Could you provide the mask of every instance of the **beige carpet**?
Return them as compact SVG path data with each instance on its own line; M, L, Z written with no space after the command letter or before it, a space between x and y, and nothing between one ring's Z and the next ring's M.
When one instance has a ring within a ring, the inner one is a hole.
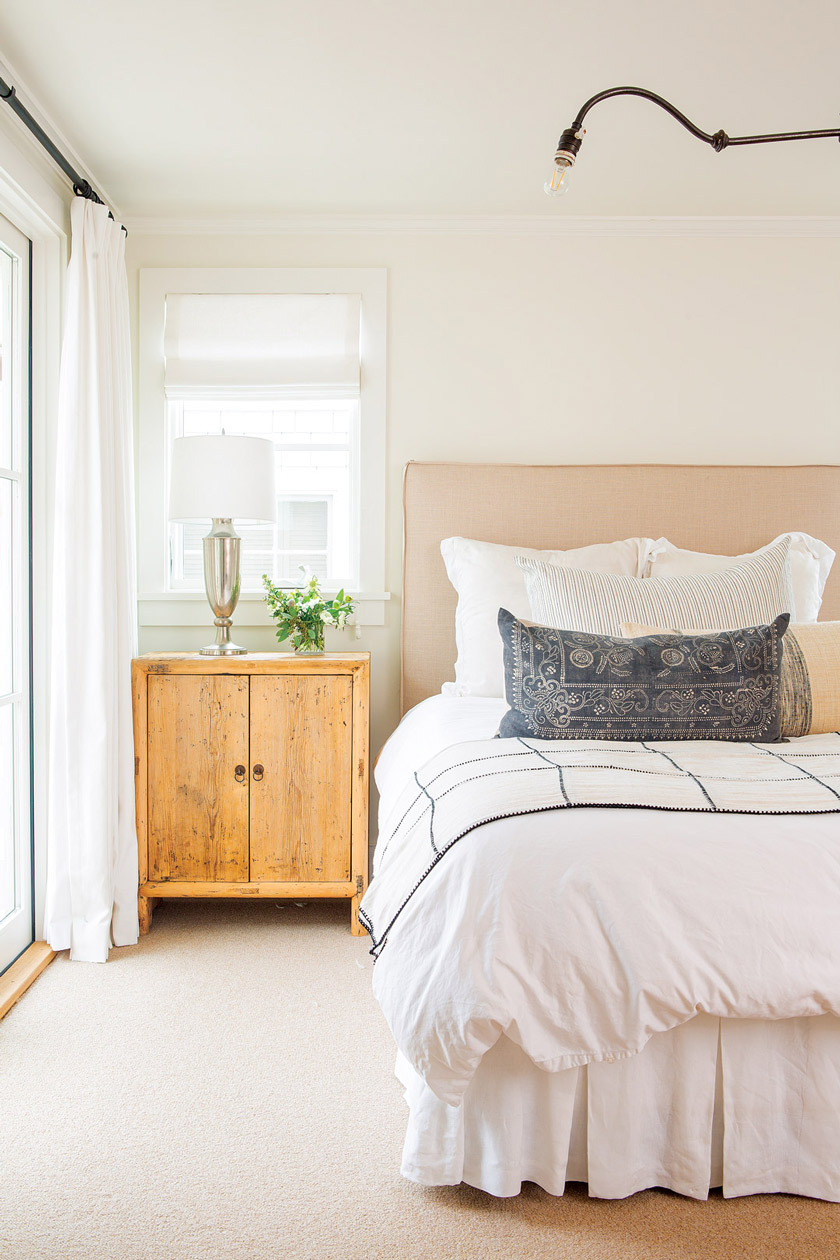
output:
M779 1196L699 1203L654 1190L617 1203L591 1200L577 1187L558 1200L531 1186L516 1199L500 1201L468 1188L425 1190L402 1180L398 1173L405 1109L392 1069L394 1054L388 1031L370 995L371 968L365 941L349 936L346 906L196 903L159 907L151 935L134 948L115 951L108 965L72 964L61 954L0 1025L0 1256L5 1260L412 1260L494 1256L586 1260L696 1260L725 1257L833 1260L840 1255L840 1206Z

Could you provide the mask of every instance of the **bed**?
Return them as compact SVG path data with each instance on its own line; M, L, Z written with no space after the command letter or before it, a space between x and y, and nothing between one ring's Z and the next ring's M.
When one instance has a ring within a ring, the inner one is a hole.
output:
M401 1171L423 1185L468 1183L495 1195L514 1195L527 1180L559 1195L568 1181L586 1181L591 1195L617 1199L654 1185L699 1199L719 1185L726 1196L786 1191L840 1202L840 961L832 922L840 880L840 823L830 777L803 771L803 790L813 793L800 813L770 816L604 808L562 810L549 796L537 811L526 803L516 817L498 817L488 797L481 826L463 826L461 842L435 855L429 878L415 879L406 853L407 894L392 893L393 914L374 880L366 901L373 920L374 986L398 1043L397 1071L410 1111ZM686 548L734 555L758 548L786 528L802 529L836 548L840 540L840 469L833 467L516 466L412 464L406 469L402 684L404 720L383 751L376 772L384 816L391 818L436 756L441 774L479 755L497 728L506 704L493 698L441 696L441 685L453 676L455 599L440 557L440 541L454 535L540 548L570 548L629 535L665 535ZM582 881L601 925L626 919L623 938L590 940L586 923L575 923L574 967L568 962L569 914L557 928L539 888L545 882ZM699 939L710 922L720 938L674 977L668 1000L637 979L683 934ZM677 843L709 864L710 874L657 905L658 878ZM631 975L647 1006L622 1028L606 1027L608 999ZM827 735L785 751L791 764L815 768L836 754ZM784 985L788 959L798 952L814 983L792 1003ZM725 879L730 853L755 855L754 896L741 906L746 875ZM731 926L745 918L737 994L725 974ZM820 618L840 619L840 576L834 573L826 586ZM629 858L636 838L647 847L648 870ZM439 826L457 793L437 800ZM760 773L752 761L744 772L749 786ZM758 906L767 935L754 928Z

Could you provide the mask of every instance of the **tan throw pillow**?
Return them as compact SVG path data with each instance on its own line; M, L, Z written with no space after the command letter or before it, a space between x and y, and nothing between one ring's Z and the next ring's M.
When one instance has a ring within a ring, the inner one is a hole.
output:
M781 676L781 737L795 737L811 734L822 734L840 730L840 621L791 625L783 639L784 649ZM622 624L622 636L630 638L662 633L680 633L674 630L626 622ZM682 633L704 633L704 631L682 630Z

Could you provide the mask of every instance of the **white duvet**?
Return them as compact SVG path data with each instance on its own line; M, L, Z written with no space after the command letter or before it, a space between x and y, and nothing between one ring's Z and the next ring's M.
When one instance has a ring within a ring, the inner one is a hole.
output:
M840 1012L840 814L768 816L659 812L649 809L571 808L502 819L474 828L443 855L401 910L374 968L374 990L402 1053L442 1100L457 1105L481 1058L504 1032L538 1065L548 1071L635 1055L654 1033L681 1025L697 1013L767 1020ZM501 700L435 696L409 713L382 752L376 771L382 835L390 828L399 798L429 758L451 744L493 737L506 706ZM381 842L375 858L371 899L390 877Z

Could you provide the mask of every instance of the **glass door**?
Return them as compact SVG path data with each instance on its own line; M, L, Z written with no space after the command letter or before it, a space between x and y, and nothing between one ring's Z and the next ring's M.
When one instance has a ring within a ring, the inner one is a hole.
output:
M30 563L30 461L29 438L30 241L0 215L0 972L7 968L34 940L32 827L31 816Z

